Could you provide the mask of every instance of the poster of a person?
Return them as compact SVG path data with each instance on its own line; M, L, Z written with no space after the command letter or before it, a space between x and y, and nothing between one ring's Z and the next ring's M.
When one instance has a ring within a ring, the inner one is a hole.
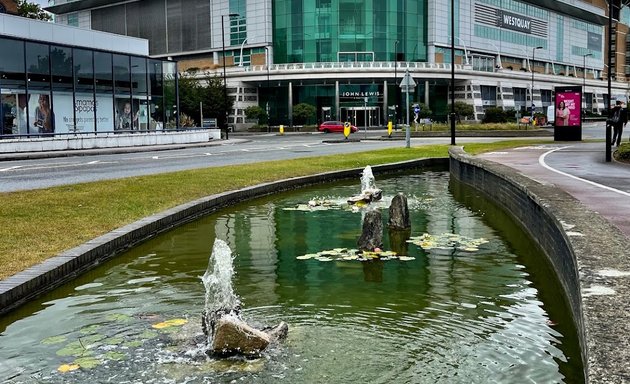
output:
M26 94L17 94L17 105L14 122L14 129L13 133L16 134L24 135L28 133L27 126L27 107L28 99Z
M564 101L560 101L556 109L556 115L555 117L556 125L561 126L568 126L569 124L569 120L570 112Z
M31 131L28 133L42 133L49 134L54 132L54 116L52 110L50 106L50 96L46 94L40 94L38 98L38 103L34 111L34 116L32 122Z
M134 117L132 114L131 102L125 102L123 106L122 112L118 117L118 121L116 126L116 130L124 130L126 131L135 129L137 126L138 116L137 112Z

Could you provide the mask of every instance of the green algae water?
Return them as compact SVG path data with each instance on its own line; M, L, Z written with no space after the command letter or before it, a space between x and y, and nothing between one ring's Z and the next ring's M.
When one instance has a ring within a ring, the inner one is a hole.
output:
M510 383L584 383L576 330L556 279L538 249L510 219L474 191L449 180L448 172L434 171L376 177L376 185L383 190L383 201L377 204L386 223L388 202L400 191L408 197L412 227L410 237L425 237L421 242L409 243L385 229L383 250L396 252L399 257L363 261L333 257L302 257L324 251L355 248L361 232L363 209L351 209L343 202L360 191L359 178L271 196L226 209L159 236L0 319L0 381L6 383ZM243 303L243 318L257 327L273 326L283 320L289 324L288 338L254 358L216 359L205 355L201 322L205 291L200 277L205 273L215 237L226 241L234 255L233 289ZM314 210L307 207L311 200L331 202Z

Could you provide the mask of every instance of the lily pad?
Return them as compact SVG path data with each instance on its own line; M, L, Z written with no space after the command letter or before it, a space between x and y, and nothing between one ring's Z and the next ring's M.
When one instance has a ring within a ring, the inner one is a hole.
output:
M105 317L109 321L121 322L122 323L131 322L134 318L130 316L125 314L115 313L114 314L110 314Z
M65 342L67 340L66 336L62 335L57 335L59 336L53 336L46 338L41 341L41 344L47 345L51 345L58 344Z
M417 237L411 237L407 242L417 245L425 250L436 249L451 250L455 250L469 252L474 252L479 251L479 246L488 242L488 240L481 238L475 239L462 235L449 233L445 233L438 235L433 235L426 233Z
M124 347L133 348L137 348L143 345L143 341L135 340L130 340L132 341L128 341L122 344Z
M85 346L94 344L106 338L106 336L101 334L94 334L84 337L80 337L79 339L81 343Z
M89 334L96 333L97 331L100 327L100 325L94 324L96 325L92 325L82 328L79 332L82 334Z
M120 361L126 359L126 354L119 352L114 351L110 351L106 353L105 353L104 357L108 360Z
M59 356L72 356L76 357L90 355L93 353L87 347L87 346L78 341L75 341L70 343L63 348L57 351L56 354Z
M104 340L103 339L103 343L107 345L118 345L123 343L125 338L117 336L115 337L108 338Z
M89 357L84 357L76 359L73 363L75 365L79 365L81 368L86 369L92 369L103 363L98 359L94 357L88 356Z
M140 334L139 337L144 340L147 340L155 338L159 336L159 335L156 331L150 330L146 330Z
M361 251L357 249L339 248L333 248L335 249L321 251L316 254L308 254L296 257L299 260L304 260L313 259L324 262L335 261L362 261L379 259L384 261L397 259L398 257L397 253L392 251L383 251L379 250L375 251Z

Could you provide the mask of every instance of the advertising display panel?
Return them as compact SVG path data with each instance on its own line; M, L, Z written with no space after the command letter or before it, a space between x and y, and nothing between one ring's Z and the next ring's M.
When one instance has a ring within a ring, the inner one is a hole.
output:
M556 87L554 103L555 109L554 134L554 140L559 141L578 141L582 139L582 131L581 120L582 112L581 108L582 102L582 90L581 86L575 86L571 87Z

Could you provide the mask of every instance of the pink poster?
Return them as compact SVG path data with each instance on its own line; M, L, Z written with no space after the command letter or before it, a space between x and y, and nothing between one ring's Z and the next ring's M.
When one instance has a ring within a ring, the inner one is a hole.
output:
M561 91L560 92L556 91L556 95L555 100L556 104L555 109L555 126L581 126L581 92L569 91L565 92Z

